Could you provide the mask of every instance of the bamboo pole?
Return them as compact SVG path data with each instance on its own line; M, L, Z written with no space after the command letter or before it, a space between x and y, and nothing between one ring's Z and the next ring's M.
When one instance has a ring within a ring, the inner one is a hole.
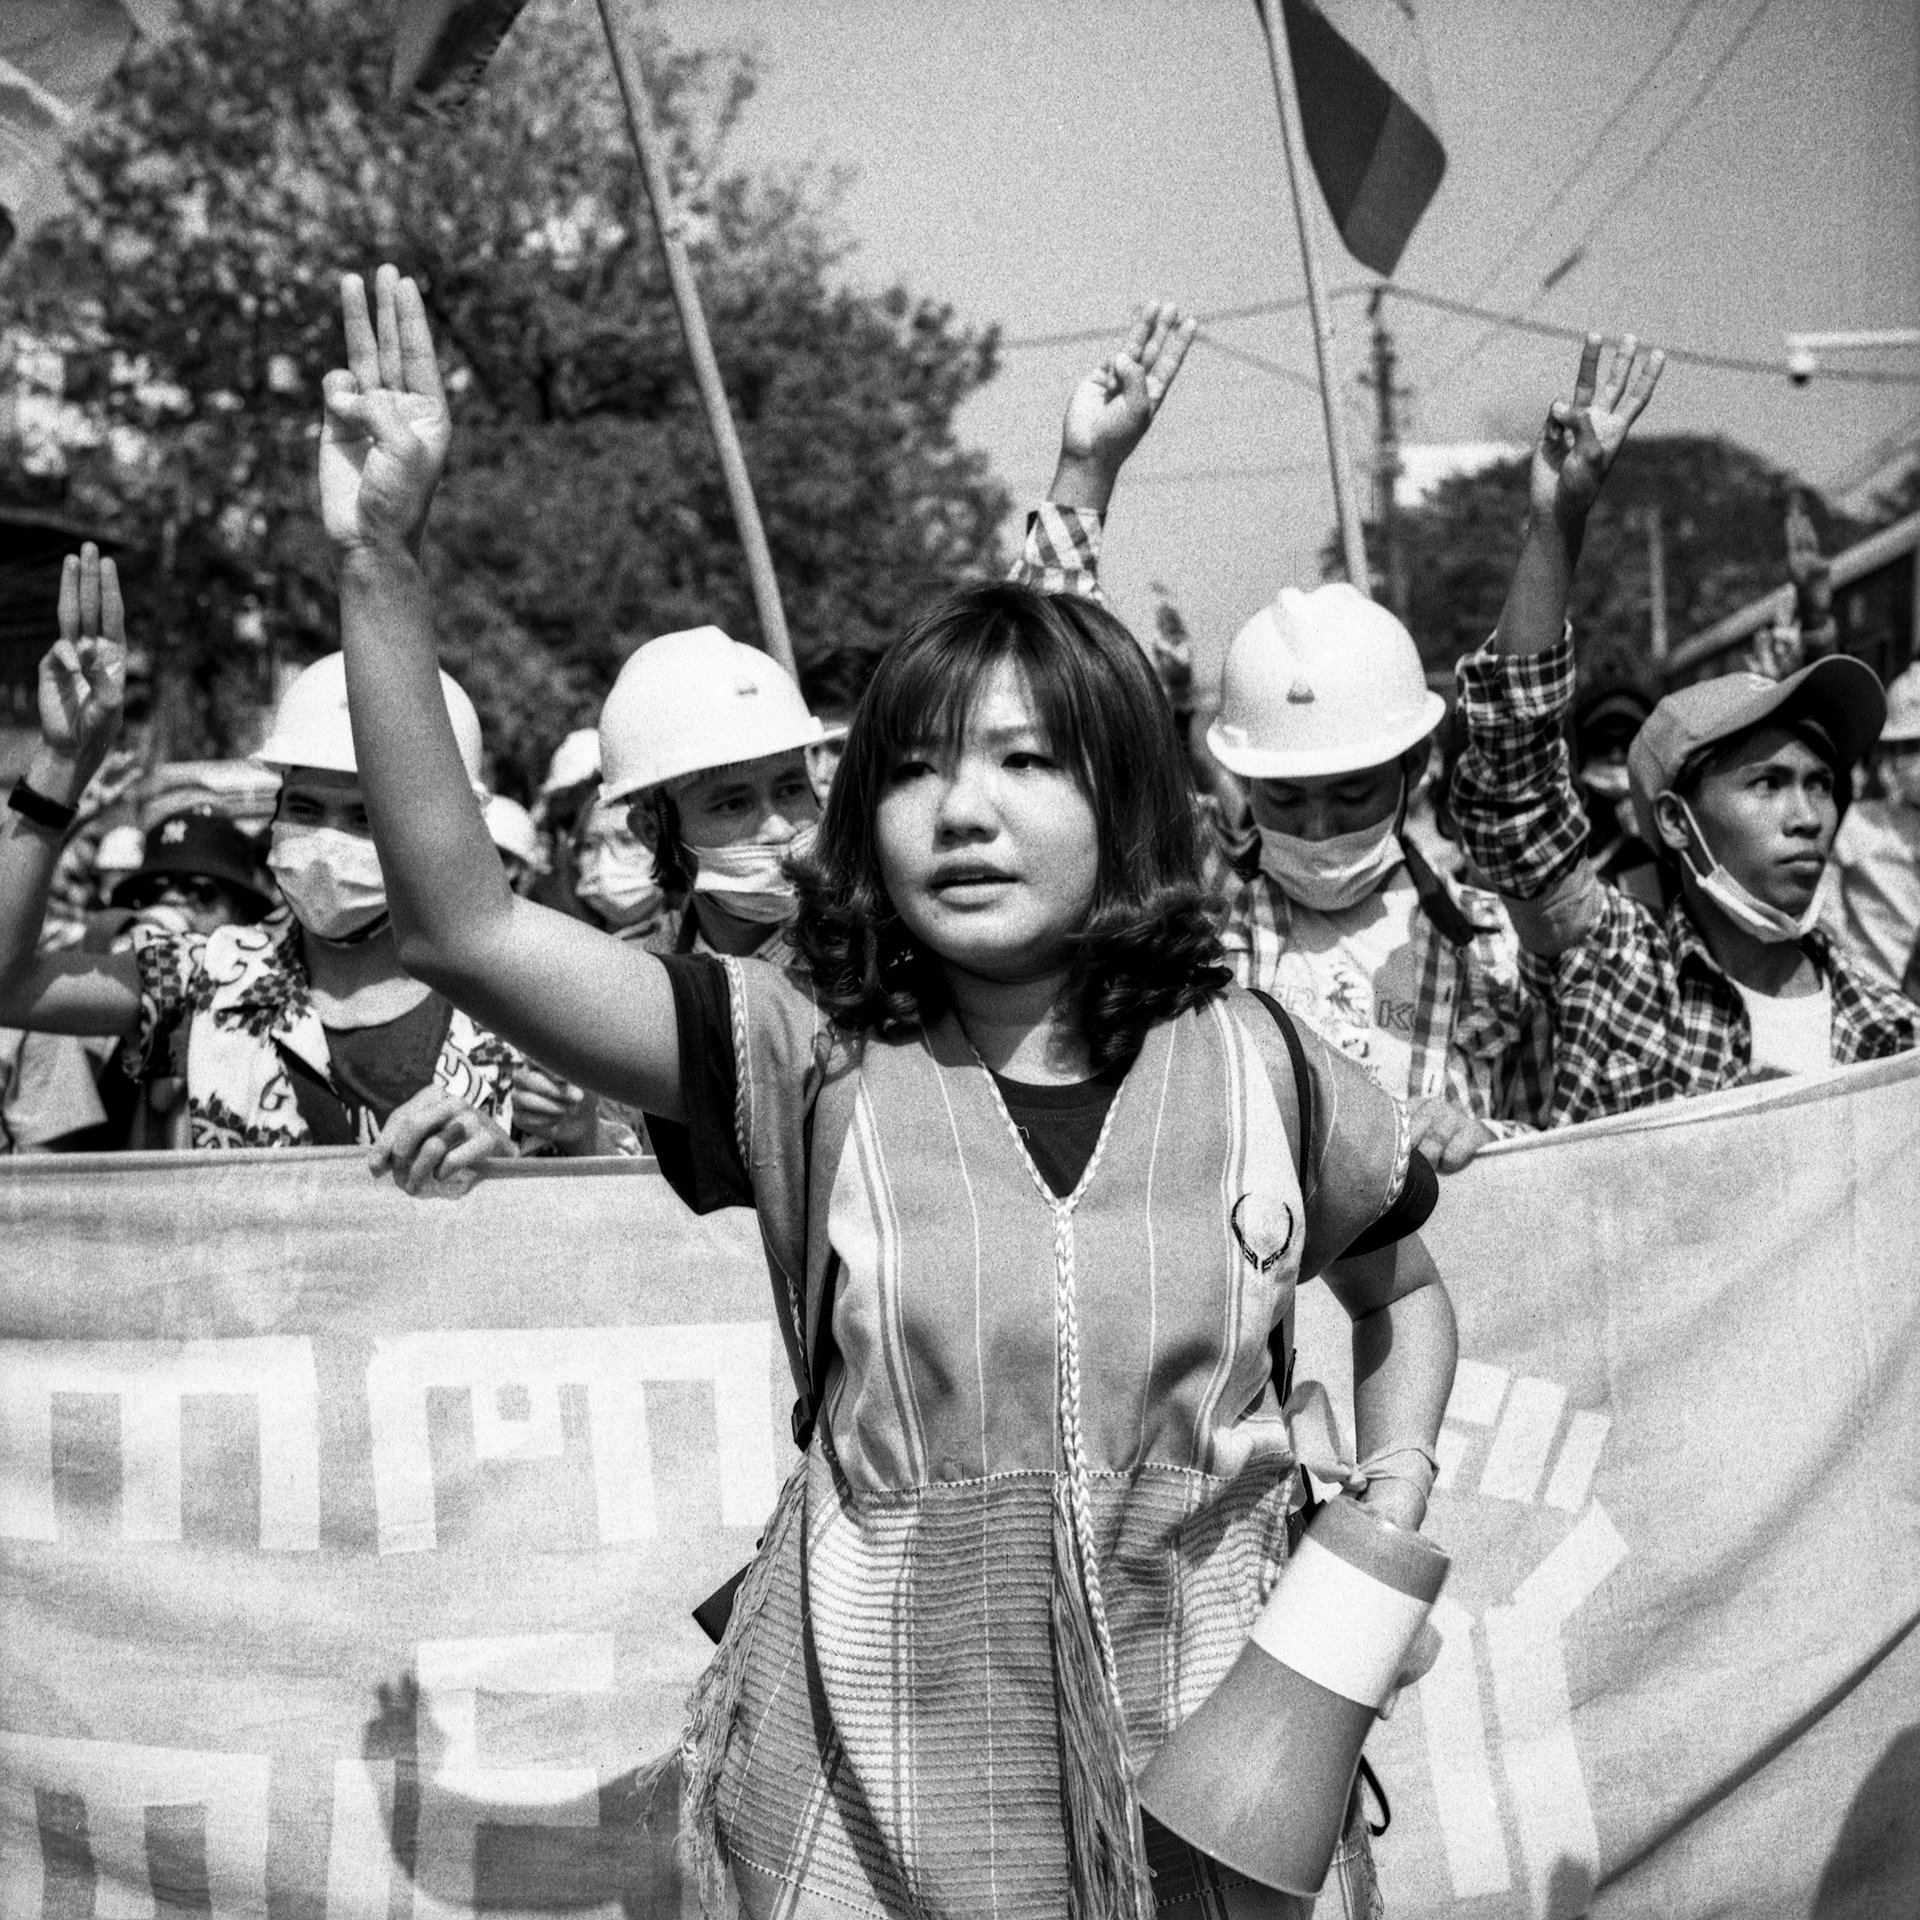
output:
M771 557L683 237L683 220L673 196L655 125L637 40L625 0L597 0L641 173L706 420L713 439L744 553L764 650L792 675L797 669Z
M1365 550L1360 507L1339 387L1331 312L1320 268L1313 219L1311 176L1282 0L1254 0L1267 43L1306 283L1341 546L1348 578L1361 592L1371 594L1371 578Z

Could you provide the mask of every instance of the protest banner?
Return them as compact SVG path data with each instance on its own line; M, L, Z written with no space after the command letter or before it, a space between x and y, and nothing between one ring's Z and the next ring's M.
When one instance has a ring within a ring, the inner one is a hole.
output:
M285 1920L399 1920L483 1904L516 1833L474 1821L476 1802L511 1810L519 1835L623 1818L616 1782L670 1745L706 1647L687 1610L748 1555L787 1462L788 1383L751 1220L690 1217L646 1169L508 1170L457 1204L416 1203L369 1181L358 1155L313 1152L15 1160L0 1181L0 1920L146 1920L166 1907ZM1429 1234L1459 1307L1463 1350L1429 1528L1453 1556L1442 1661L1370 1743L1396 1814L1378 1855L1394 1920L1532 1915L1876 1916L1920 1910L1920 1647L1920 1061L1902 1061L1637 1115L1491 1153L1449 1182ZM1302 1295L1302 1366L1344 1393L1345 1324L1317 1288ZM692 1912L664 1863L627 1912ZM417 1729L394 1741L393 1688L417 1676Z

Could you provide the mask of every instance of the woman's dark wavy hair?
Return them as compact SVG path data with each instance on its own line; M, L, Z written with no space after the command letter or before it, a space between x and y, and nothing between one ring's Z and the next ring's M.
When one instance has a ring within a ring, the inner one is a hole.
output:
M883 889L875 817L889 771L903 753L962 739L971 706L994 667L1011 660L1024 676L1048 749L1072 774L1093 808L1098 834L1098 875L1089 919L1073 940L1067 991L1097 1072L1131 1062L1151 1025L1204 1001L1229 982L1202 877L1201 826L1171 710L1137 642L1118 619L1087 599L996 582L957 589L934 604L886 654L855 714L815 846L793 869L800 900L789 937L826 1011L842 1027L893 1036L921 1027L947 1009L948 997L940 964L910 935Z

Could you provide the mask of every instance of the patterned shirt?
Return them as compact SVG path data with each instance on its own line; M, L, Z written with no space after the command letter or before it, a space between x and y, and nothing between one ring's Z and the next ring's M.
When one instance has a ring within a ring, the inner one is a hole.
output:
M226 926L206 935L183 935L146 925L134 930L134 947L141 983L141 1020L122 1057L135 1079L179 1074L186 1079L192 1144L195 1149L306 1146L312 1138L297 1095L294 1074L300 1066L329 1086L334 1082L328 1045L300 953L298 928L283 910L256 926ZM517 1052L455 1008L433 1072L434 1082L508 1127ZM370 1116L354 1102L367 1138Z
M1419 897L1410 918L1413 997L1404 1028L1411 1055L1404 1083L1385 1089L1402 1098L1441 1097L1506 1134L1543 1124L1550 1065L1545 1022L1521 978L1519 945L1498 898L1481 890L1445 884L1409 846L1405 868ZM1332 1044L1342 1045L1336 1025L1313 1000L1293 935L1296 904L1241 851L1229 859L1222 943L1238 984L1272 993Z
M1543 1124L1549 1067L1546 1019L1521 982L1518 944L1497 898L1478 889L1449 889L1410 849L1408 866L1421 899L1413 918L1415 990L1408 1031L1412 1057L1405 1084L1386 1089L1401 1098L1444 1097L1505 1133ZM1293 987L1287 966L1295 907L1279 887L1259 870L1257 838L1227 828L1210 796L1200 803L1210 822L1207 882L1225 898L1222 941L1238 984L1271 993L1336 1045L1340 1039L1322 1010ZM1046 503L1030 514L1024 547L1009 576L1040 591L1073 593L1105 603L1097 577L1104 525L1100 513Z
M1470 857L1507 899L1523 942L1522 974L1547 1006L1553 1023L1554 1065L1549 1124L1569 1124L1743 1083L1752 1073L1752 1026L1740 992L1712 957L1681 900L1662 916L1598 881L1585 855L1588 827L1571 773L1563 726L1576 686L1571 636L1533 655L1511 655L1484 649L1461 660L1457 675L1470 739L1455 774L1452 804ZM1832 1056L1840 1065L1886 1057L1916 1046L1916 1009L1901 997L1847 966L1817 931L1801 944L1832 990Z

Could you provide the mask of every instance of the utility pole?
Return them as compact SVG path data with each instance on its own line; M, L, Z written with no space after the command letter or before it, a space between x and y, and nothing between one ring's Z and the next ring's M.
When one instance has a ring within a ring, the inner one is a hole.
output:
M1401 449L1397 404L1407 391L1395 385L1397 353L1385 316L1385 285L1374 290L1368 308L1372 329L1371 371L1362 381L1373 388L1376 405L1376 446L1374 476L1374 523L1380 541L1386 601L1397 617L1406 621L1409 596L1397 498L1397 482L1402 472Z
M1667 606L1666 560L1663 519L1658 502L1649 504L1645 512L1645 530L1647 542L1650 629L1649 640L1651 659L1656 670L1663 670L1670 648Z

